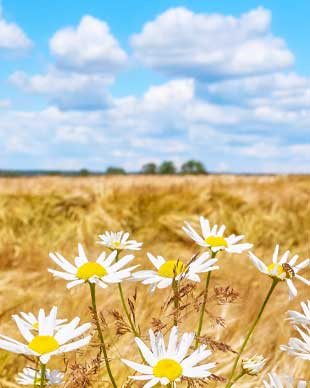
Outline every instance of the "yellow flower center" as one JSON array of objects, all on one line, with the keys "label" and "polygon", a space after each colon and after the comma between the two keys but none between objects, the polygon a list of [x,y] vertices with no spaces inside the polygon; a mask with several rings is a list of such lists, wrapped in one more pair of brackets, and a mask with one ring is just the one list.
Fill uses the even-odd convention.
[{"label": "yellow flower center", "polygon": [[52,352],[58,349],[59,345],[57,341],[54,337],[50,336],[39,336],[41,335],[34,337],[30,343],[28,345],[29,348],[34,351],[40,354],[44,354]]},{"label": "yellow flower center", "polygon": [[282,265],[280,264],[273,263],[269,265],[268,265],[267,269],[270,275],[271,274],[273,276],[280,276],[282,275],[284,271]]},{"label": "yellow flower center", "polygon": [[116,249],[117,248],[120,246],[120,242],[118,241],[116,241],[112,243]]},{"label": "yellow flower center", "polygon": [[185,267],[185,266],[182,261],[178,260],[169,260],[162,264],[158,270],[158,275],[163,277],[172,278],[180,274],[184,271]]},{"label": "yellow flower center", "polygon": [[161,378],[165,377],[166,378],[171,382],[172,382],[181,376],[183,371],[182,366],[176,361],[172,359],[162,359],[157,362],[157,363],[153,368],[153,375],[156,377]]},{"label": "yellow flower center", "polygon": [[94,276],[102,277],[108,274],[106,270],[103,266],[98,263],[94,262],[89,262],[84,264],[78,269],[76,276],[81,279],[86,280]]},{"label": "yellow flower center", "polygon": [[227,248],[228,246],[228,245],[224,237],[213,236],[209,236],[209,237],[205,239],[205,242],[212,247],[223,247]]}]

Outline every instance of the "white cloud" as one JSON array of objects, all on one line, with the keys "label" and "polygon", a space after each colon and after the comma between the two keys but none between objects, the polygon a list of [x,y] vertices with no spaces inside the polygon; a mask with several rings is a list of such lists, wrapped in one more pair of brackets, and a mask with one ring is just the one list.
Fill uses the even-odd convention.
[{"label": "white cloud", "polygon": [[52,67],[46,74],[40,75],[29,76],[23,72],[15,72],[10,77],[10,81],[16,86],[26,92],[29,93],[45,96],[51,104],[59,106],[62,109],[86,109],[90,110],[105,107],[110,103],[111,98],[107,91],[107,86],[112,83],[112,78],[98,74],[89,74],[91,75],[60,71]]},{"label": "white cloud", "polygon": [[[230,171],[238,171],[253,172],[257,171],[274,172],[274,167],[283,164],[280,170],[289,172],[306,171],[310,143],[290,140],[292,136],[301,135],[310,124],[310,117],[304,119],[300,113],[287,123],[288,118],[284,116],[282,120],[273,117],[271,112],[260,111],[261,116],[257,117],[256,108],[247,107],[221,106],[196,99],[194,82],[186,80],[174,80],[161,85],[149,88],[141,98],[131,96],[115,100],[103,110],[93,111],[63,111],[54,107],[35,112],[8,111],[1,115],[0,130],[0,152],[8,152],[13,157],[22,153],[30,156],[40,151],[40,167],[57,168],[57,166],[73,166],[103,170],[109,165],[119,165],[135,171],[146,161],[160,162],[165,159],[171,159],[178,163],[191,158],[202,160],[210,170],[222,169],[228,165]],[[293,164],[284,163],[285,160],[291,160]],[[103,154],[103,160],[97,160]]]},{"label": "white cloud", "polygon": [[28,75],[20,70],[10,75],[10,81],[24,92],[44,96],[49,104],[56,105],[60,108],[66,110],[72,109],[91,110],[104,108],[111,103],[111,98],[107,88],[114,82],[116,73],[127,63],[127,55],[120,47],[116,39],[112,36],[106,23],[90,16],[84,16],[76,28],[70,27],[62,29],[56,32],[50,41],[50,51],[57,63],[50,66],[45,74]]},{"label": "white cloud", "polygon": [[239,78],[241,79],[225,80],[211,83],[207,85],[200,85],[201,93],[210,98],[226,103],[241,104],[255,107],[264,106],[271,106],[284,109],[296,110],[310,107],[310,78],[302,77],[295,73],[292,72],[288,73],[276,73],[267,75]]},{"label": "white cloud", "polygon": [[31,48],[33,44],[32,42],[18,25],[12,22],[5,21],[2,11],[1,4],[0,5],[0,53],[3,52],[5,53],[10,52],[22,52]]},{"label": "white cloud", "polygon": [[287,48],[284,41],[272,35],[270,29],[271,15],[269,11],[263,8],[258,8],[242,15],[239,19],[231,16],[226,16],[219,14],[196,14],[182,7],[169,9],[154,20],[145,24],[141,33],[132,36],[131,42],[136,58],[147,66],[161,71],[170,75],[209,79],[220,77],[240,76],[264,73],[286,68],[292,65],[294,61],[293,55]]},{"label": "white cloud", "polygon": [[8,99],[4,99],[0,100],[0,109],[6,109],[10,107],[11,105],[11,101]]},{"label": "white cloud", "polygon": [[119,45],[117,41],[111,33],[108,26],[105,22],[90,16],[84,16],[77,27],[68,27],[57,31],[50,40],[50,47],[51,53],[56,59],[58,66],[70,70],[79,72],[113,74],[127,63],[127,54]]}]

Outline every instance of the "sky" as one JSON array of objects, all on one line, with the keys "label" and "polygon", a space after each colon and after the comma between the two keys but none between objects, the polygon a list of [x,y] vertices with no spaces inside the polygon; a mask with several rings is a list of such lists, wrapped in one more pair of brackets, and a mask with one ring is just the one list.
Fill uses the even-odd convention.
[{"label": "sky", "polygon": [[160,0],[148,2],[139,0],[104,2],[100,0],[27,0],[0,0],[0,169],[57,169],[74,170],[85,168],[96,171],[103,171],[109,166],[120,166],[129,171],[139,171],[144,163],[171,160],[178,166],[190,159],[201,160],[209,171],[245,173],[310,173],[310,55],[308,42],[310,27],[307,16],[310,12],[310,1],[303,0],[293,3],[289,0],[248,0],[188,1]]}]

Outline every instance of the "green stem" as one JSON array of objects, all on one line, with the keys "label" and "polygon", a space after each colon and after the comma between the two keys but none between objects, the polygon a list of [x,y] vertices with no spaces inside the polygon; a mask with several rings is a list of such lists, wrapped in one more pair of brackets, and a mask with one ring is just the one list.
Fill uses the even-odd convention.
[{"label": "green stem", "polygon": [[174,326],[178,326],[178,317],[179,303],[178,286],[178,282],[173,279],[172,286],[174,294],[174,309],[175,307],[174,316]]},{"label": "green stem", "polygon": [[106,366],[109,377],[114,388],[117,388],[110,366],[107,352],[105,344],[104,339],[99,320],[96,303],[96,291],[95,286],[97,286],[93,283],[89,283],[91,295],[92,305],[93,312],[97,329],[99,339],[101,344],[100,349],[103,353]]},{"label": "green stem", "polygon": [[118,287],[122,304],[124,311],[126,315],[132,331],[134,333],[135,337],[139,337],[140,336],[137,330],[129,312],[126,304],[122,287],[121,283],[118,283]]},{"label": "green stem", "polygon": [[[205,311],[206,301],[207,303],[209,285],[212,271],[209,271],[207,277],[206,281],[205,286],[204,296],[202,306],[201,308],[199,321],[196,335],[196,339],[195,348],[197,348],[199,343],[199,338],[201,334],[203,323]],[[216,254],[217,253],[212,251],[211,258],[215,258]]]},{"label": "green stem", "polygon": [[278,279],[274,278],[272,282],[272,284],[264,301],[260,309],[256,318],[252,324],[245,338],[236,358],[227,384],[225,388],[230,388],[233,384],[232,380],[241,356],[246,347],[246,346],[258,323],[270,298],[275,288],[279,281]]},{"label": "green stem", "polygon": [[42,363],[41,364],[41,371],[40,384],[40,388],[43,388],[45,385],[46,368],[46,365]]},{"label": "green stem", "polygon": [[236,383],[240,378],[244,376],[245,372],[243,371],[229,384],[231,384],[230,387]]},{"label": "green stem", "polygon": [[39,359],[40,358],[36,359],[35,366],[35,374],[33,384],[33,388],[36,388],[37,386],[38,369],[39,362]]},{"label": "green stem", "polygon": [[[118,287],[120,295],[122,306],[123,308],[129,323],[132,331],[134,333],[135,337],[140,337],[140,336],[137,329],[136,328],[129,311],[125,300],[124,294],[121,283],[118,283]],[[117,250],[117,254],[115,260],[117,263],[119,259],[119,254],[120,252],[121,251]]]}]

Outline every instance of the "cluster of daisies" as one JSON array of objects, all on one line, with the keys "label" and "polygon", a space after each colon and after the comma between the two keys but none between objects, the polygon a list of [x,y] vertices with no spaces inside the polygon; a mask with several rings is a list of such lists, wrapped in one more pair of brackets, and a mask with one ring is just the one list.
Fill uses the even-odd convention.
[{"label": "cluster of daisies", "polygon": [[[250,260],[259,271],[272,279],[273,288],[279,283],[287,283],[290,300],[298,294],[294,281],[299,280],[309,287],[310,281],[300,275],[301,271],[310,265],[309,259],[297,264],[298,256],[287,251],[281,256],[277,245],[270,263],[265,263],[251,252],[252,244],[241,242],[245,236],[225,235],[225,226],[211,226],[207,219],[200,217],[200,232],[196,231],[187,221],[182,229],[200,248],[201,252],[186,263],[178,258],[167,259],[147,253],[151,268],[137,271],[138,265],[134,264],[134,254],[122,255],[123,251],[137,251],[141,249],[142,243],[129,239],[129,233],[117,232],[106,232],[99,236],[98,243],[109,249],[108,253],[102,252],[96,260],[89,260],[82,245],[78,244],[78,254],[72,263],[57,252],[50,253],[50,258],[58,268],[47,269],[54,277],[67,281],[67,289],[86,284],[90,285],[92,298],[96,298],[93,290],[97,286],[104,289],[117,283],[124,303],[121,285],[125,280],[139,282],[150,287],[152,294],[158,289],[173,287],[181,281],[200,282],[207,272],[210,280],[211,272],[219,269],[219,253],[236,254],[248,251]],[[37,315],[23,312],[12,317],[23,339],[22,342],[0,334],[0,349],[33,357],[36,367],[25,367],[16,378],[18,384],[36,386],[59,385],[64,383],[64,374],[57,370],[51,370],[46,367],[51,357],[76,350],[88,345],[91,339],[91,323],[80,324],[80,318],[76,317],[69,322],[65,319],[57,319],[57,309],[55,305],[48,314],[41,308]],[[139,363],[123,358],[122,362],[135,371],[131,379],[145,382],[144,388],[149,388],[161,385],[175,388],[179,382],[195,379],[207,379],[213,374],[216,362],[205,362],[213,353],[203,345],[198,346],[197,339],[200,334],[201,327],[196,332],[179,334],[179,327],[174,324],[165,342],[163,333],[149,330],[149,346],[137,335],[135,341],[143,361]],[[289,318],[300,338],[291,338],[288,344],[280,347],[289,354],[306,360],[310,360],[310,302],[301,304],[302,312],[288,311]],[[231,377],[226,384],[227,388],[235,384],[238,379],[245,375],[255,376],[263,370],[267,360],[262,356],[257,355],[241,360],[240,371],[236,378],[234,373],[242,352],[246,345],[246,341],[235,363]],[[271,372],[263,383],[265,388],[286,388],[298,385],[299,388],[308,386],[304,381],[294,382],[290,376],[281,377]],[[117,386],[106,356],[106,364],[113,388]],[[203,323],[204,305],[200,315],[200,327]]]}]

